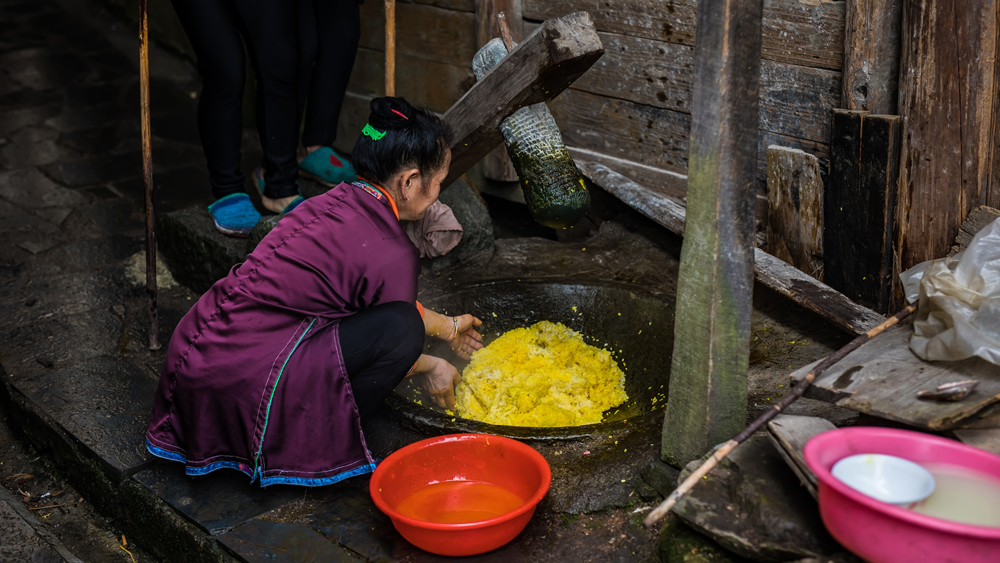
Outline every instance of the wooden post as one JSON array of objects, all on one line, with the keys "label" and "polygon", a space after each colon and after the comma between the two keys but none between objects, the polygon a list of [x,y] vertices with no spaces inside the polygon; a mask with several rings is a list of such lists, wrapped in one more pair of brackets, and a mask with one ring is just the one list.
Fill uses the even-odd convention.
[{"label": "wooden post", "polygon": [[[522,40],[522,0],[476,0],[475,4],[476,16],[476,37],[477,47],[481,47],[494,38],[500,36],[500,32],[497,22],[497,15],[503,12],[509,22],[511,37],[516,44]],[[506,147],[501,145],[488,154],[482,161],[482,173],[487,178],[500,181],[517,181],[518,177],[506,151]]]},{"label": "wooden post", "polygon": [[396,35],[395,20],[395,0],[385,0],[385,72],[385,96],[395,96],[395,39]]},{"label": "wooden post", "polygon": [[767,150],[767,185],[768,201],[767,248],[769,253],[819,280],[823,280],[823,205],[824,189],[818,158],[801,150],[771,145]]},{"label": "wooden post", "polygon": [[897,109],[900,51],[900,31],[902,8],[902,0],[846,0],[843,76],[843,107],[850,110],[865,110],[880,114],[897,114]]},{"label": "wooden post", "polygon": [[824,281],[850,298],[883,313],[891,311],[892,263],[892,234],[895,217],[898,186],[898,169],[901,134],[900,118],[896,116],[872,115],[865,111],[834,110],[831,149],[830,183],[826,191],[824,210]]},{"label": "wooden post", "polygon": [[998,0],[904,0],[903,11],[899,108],[904,132],[901,150],[900,185],[895,232],[896,260],[894,266],[894,275],[922,261],[945,256],[968,212],[979,206],[1000,204],[1000,188],[996,176],[998,101],[997,53]]},{"label": "wooden post", "polygon": [[762,0],[701,0],[698,5],[693,106],[688,169],[687,216],[678,283],[674,351],[669,387],[669,397],[663,432],[662,455],[667,462],[680,467],[710,449],[746,427],[747,376],[754,263],[754,220],[758,126],[758,86],[760,74]]},{"label": "wooden post", "polygon": [[454,138],[451,148],[452,158],[448,176],[441,184],[445,188],[479,161],[503,140],[499,128],[501,122],[519,108],[553,99],[591,67],[605,52],[590,15],[586,12],[577,12],[545,21],[444,114],[443,121],[451,127]]},{"label": "wooden post", "polygon": [[146,228],[146,278],[148,301],[148,311],[150,323],[149,332],[149,350],[157,350],[161,348],[158,338],[158,325],[156,271],[156,250],[152,176],[153,168],[151,156],[151,128],[149,100],[148,11],[147,0],[139,0],[140,99],[142,160],[143,164],[143,177],[145,192]]}]

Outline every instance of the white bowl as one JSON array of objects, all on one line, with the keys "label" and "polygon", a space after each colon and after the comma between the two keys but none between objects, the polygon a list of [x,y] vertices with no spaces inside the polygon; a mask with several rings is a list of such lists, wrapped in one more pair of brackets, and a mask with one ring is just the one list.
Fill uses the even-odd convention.
[{"label": "white bowl", "polygon": [[843,458],[834,465],[831,472],[838,479],[850,487],[866,495],[881,501],[901,506],[905,506],[922,500],[931,495],[935,488],[935,481],[932,475],[920,465],[898,457],[880,454],[861,454]]}]

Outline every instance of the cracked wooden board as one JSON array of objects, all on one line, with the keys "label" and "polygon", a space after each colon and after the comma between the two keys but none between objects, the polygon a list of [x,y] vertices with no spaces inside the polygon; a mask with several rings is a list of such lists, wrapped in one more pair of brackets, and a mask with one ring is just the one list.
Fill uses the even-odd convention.
[{"label": "cracked wooden board", "polygon": [[[912,332],[911,327],[900,327],[886,332],[860,348],[826,370],[805,393],[807,397],[832,403],[839,406],[933,431],[947,430],[958,427],[962,422],[1000,399],[1000,367],[976,358],[955,362],[925,362],[911,352],[908,342]],[[980,383],[967,398],[956,402],[925,401],[917,399],[917,392],[964,379],[975,379]],[[817,362],[802,367],[791,375],[792,381],[798,383]]]}]

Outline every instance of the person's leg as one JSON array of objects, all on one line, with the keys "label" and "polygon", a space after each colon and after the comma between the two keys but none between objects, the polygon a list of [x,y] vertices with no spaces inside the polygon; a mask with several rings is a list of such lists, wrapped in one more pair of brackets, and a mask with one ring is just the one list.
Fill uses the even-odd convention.
[{"label": "person's leg", "polygon": [[245,177],[240,168],[240,152],[242,129],[241,105],[245,80],[245,64],[243,44],[238,31],[237,14],[231,0],[172,0],[173,6],[195,50],[198,69],[203,81],[203,87],[198,104],[198,127],[207,162],[213,195],[217,199],[244,191]]},{"label": "person's leg", "polygon": [[424,329],[422,320],[414,304],[403,302],[390,302],[375,306],[341,320],[339,330],[342,353],[355,400],[360,416],[364,418],[377,410],[384,400],[408,373],[422,352],[424,340]]},{"label": "person's leg", "polygon": [[301,142],[307,147],[331,146],[336,138],[339,116],[356,56],[360,34],[360,12],[357,0],[314,0],[315,23],[317,30],[316,57],[309,89],[306,111],[306,119]]},{"label": "person's leg", "polygon": [[298,71],[297,7],[286,0],[237,0],[236,5],[240,14],[258,78],[258,128],[264,153],[265,206],[268,199],[277,200],[294,197],[298,195],[296,153],[298,133],[298,103],[297,99]]}]

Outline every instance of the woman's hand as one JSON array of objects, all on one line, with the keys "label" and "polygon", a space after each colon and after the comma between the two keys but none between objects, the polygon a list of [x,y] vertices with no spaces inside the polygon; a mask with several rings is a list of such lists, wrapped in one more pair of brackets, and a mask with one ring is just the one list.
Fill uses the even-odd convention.
[{"label": "woman's hand", "polygon": [[430,368],[417,375],[422,378],[420,383],[423,388],[431,397],[435,404],[443,408],[454,409],[456,405],[454,388],[462,379],[461,375],[455,367],[443,359],[424,355],[418,365],[422,364]]},{"label": "woman's hand", "polygon": [[482,324],[481,320],[469,314],[454,316],[447,316],[425,309],[424,321],[426,334],[440,339],[450,344],[451,349],[463,359],[468,359],[472,353],[483,347],[482,336],[474,329]]},{"label": "woman's hand", "polygon": [[470,314],[465,314],[454,317],[453,325],[452,338],[444,340],[448,341],[452,349],[463,359],[469,359],[472,353],[482,348],[482,336],[473,328],[482,325],[482,321]]}]

